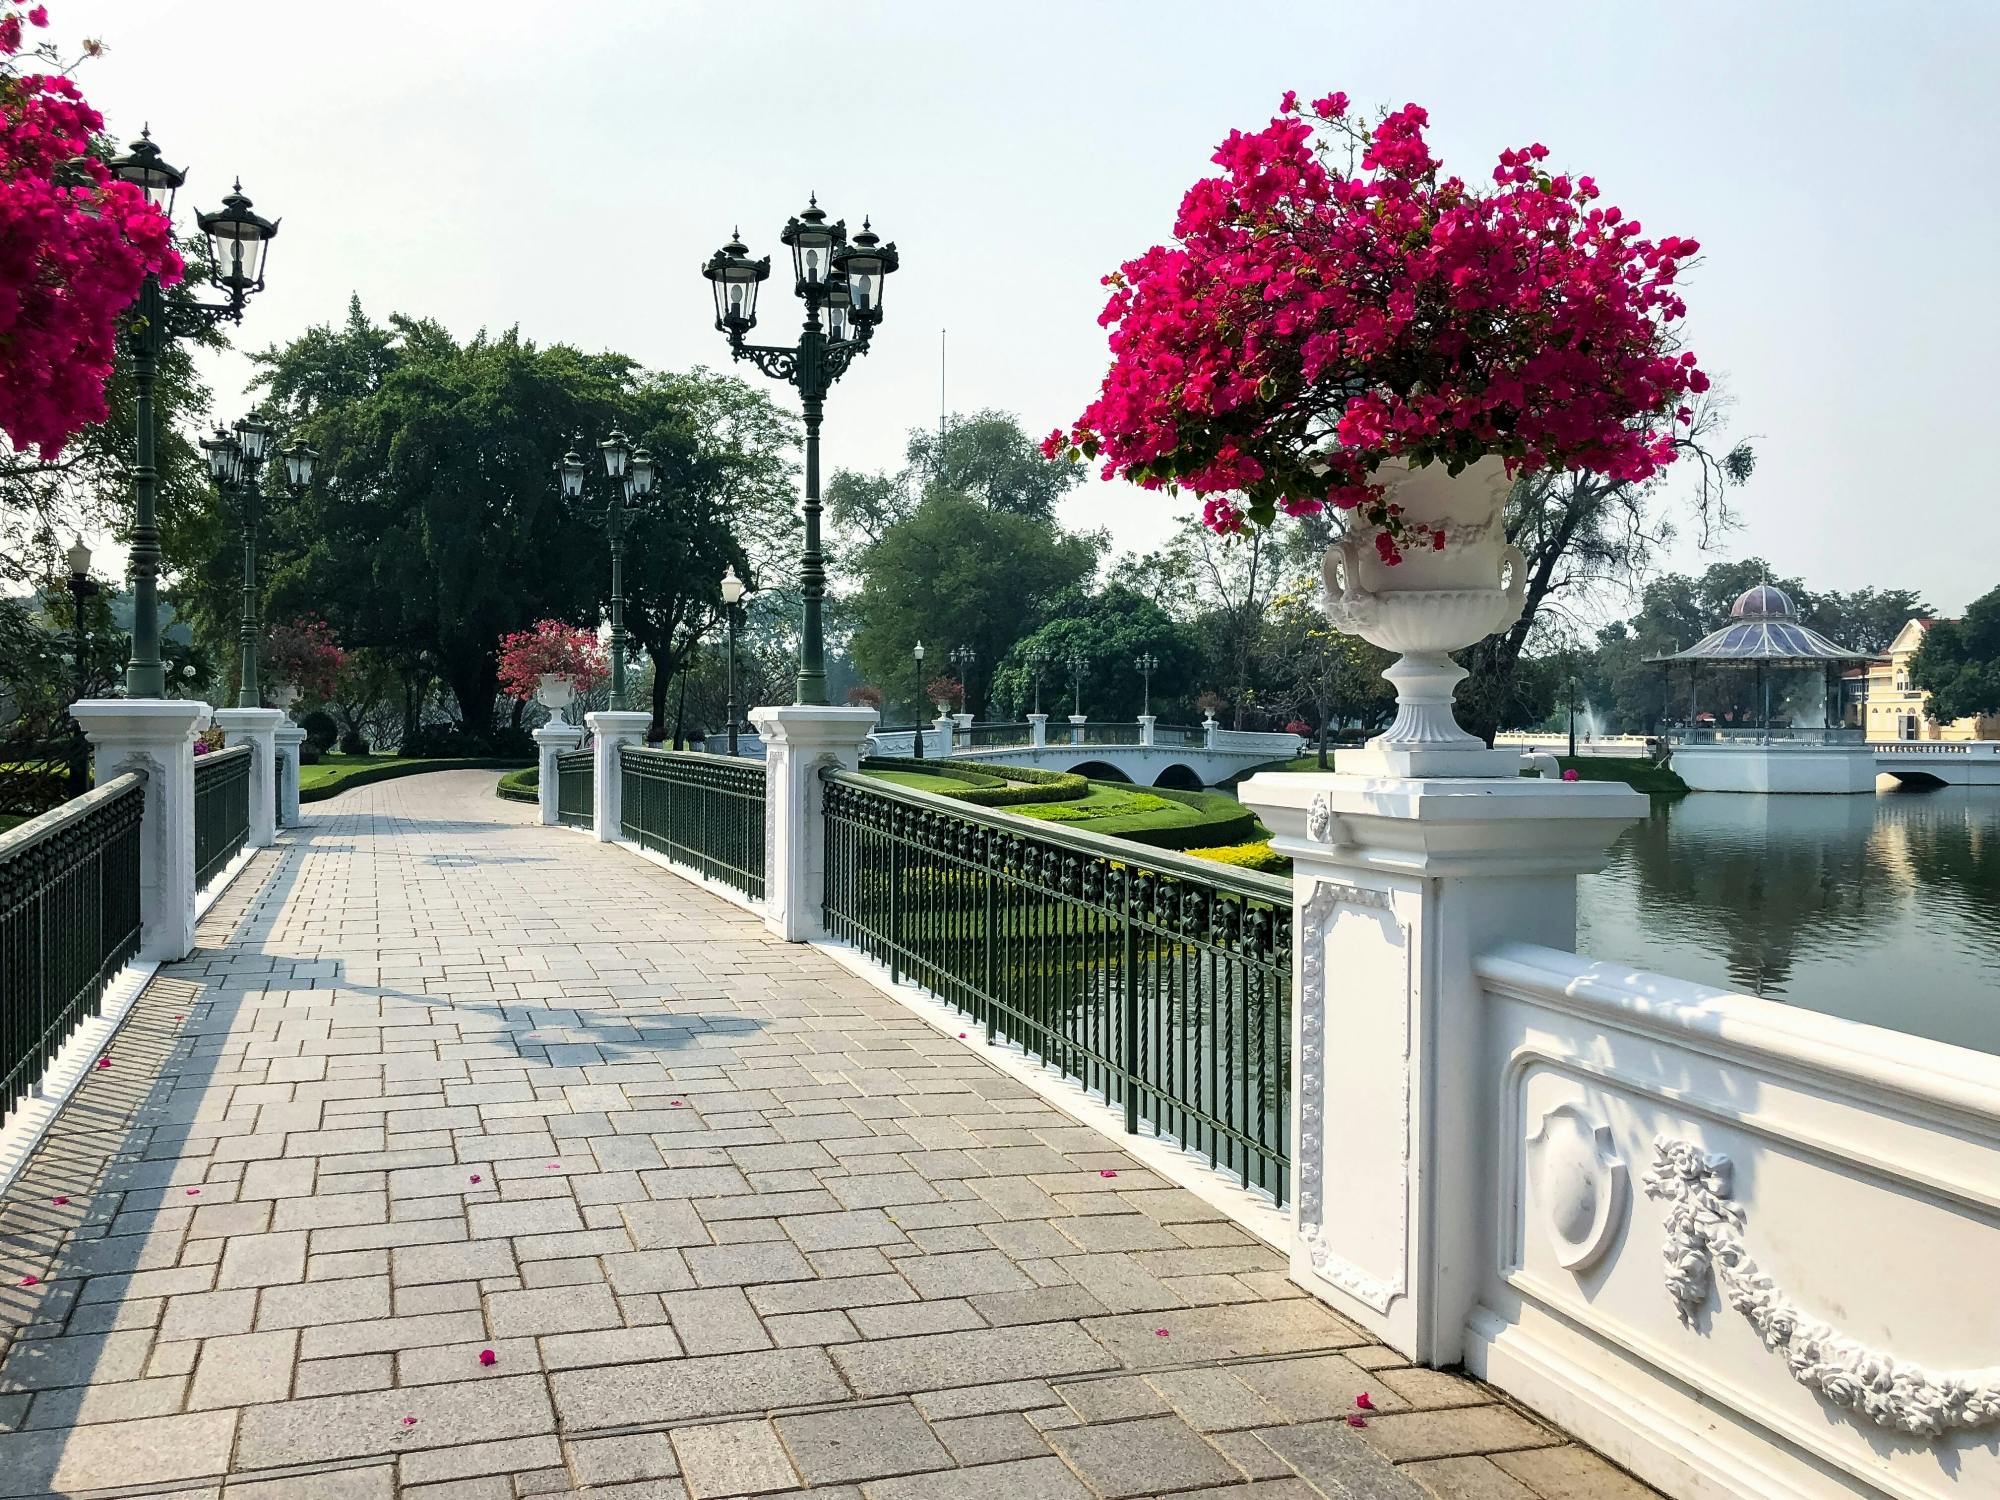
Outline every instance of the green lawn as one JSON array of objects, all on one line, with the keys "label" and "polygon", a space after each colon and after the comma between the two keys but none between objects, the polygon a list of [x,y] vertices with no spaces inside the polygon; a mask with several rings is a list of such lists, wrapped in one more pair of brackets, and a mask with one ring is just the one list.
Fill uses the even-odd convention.
[{"label": "green lawn", "polygon": [[1000,785],[997,779],[982,779],[973,783],[966,778],[922,772],[894,770],[871,770],[867,774],[895,784],[939,795],[949,795],[955,791],[963,791],[970,785]]}]

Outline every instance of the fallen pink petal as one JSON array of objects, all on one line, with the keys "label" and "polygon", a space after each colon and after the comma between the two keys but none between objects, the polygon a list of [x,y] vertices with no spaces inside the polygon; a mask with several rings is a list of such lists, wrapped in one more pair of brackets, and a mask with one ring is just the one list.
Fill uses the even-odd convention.
[{"label": "fallen pink petal", "polygon": [[407,1416],[401,1419],[401,1425],[408,1427],[413,1426],[417,1424],[418,1419],[412,1416]]},{"label": "fallen pink petal", "polygon": [[200,1189],[196,1187],[190,1187],[186,1189],[186,1195],[192,1196],[199,1195]]},{"label": "fallen pink petal", "polygon": [[1365,1411],[1375,1411],[1375,1406],[1369,1393],[1364,1392],[1356,1395],[1355,1402],[1356,1407]]},{"label": "fallen pink petal", "polygon": [[99,1059],[96,1065],[99,1070],[108,1069],[111,1065],[111,1060],[108,1055]]},{"label": "fallen pink petal", "polygon": [[66,1196],[57,1196],[51,1199],[52,1206],[66,1206],[71,1200]]},{"label": "fallen pink petal", "polygon": [[471,1174],[469,1181],[473,1184],[478,1184],[482,1182],[482,1174]]},{"label": "fallen pink petal", "polygon": [[481,1349],[478,1356],[479,1362],[482,1366],[493,1366],[497,1361],[497,1355],[492,1348]]},{"label": "fallen pink petal", "polygon": [[1170,1336],[1169,1330],[1165,1328],[1155,1329],[1156,1337],[1166,1338]]},{"label": "fallen pink petal", "polygon": [[1365,1428],[1367,1423],[1365,1418],[1357,1414],[1348,1414],[1345,1419],[1348,1426],[1355,1428]]},{"label": "fallen pink petal", "polygon": [[40,1278],[33,1275],[27,1275],[22,1278],[18,1285],[25,1287],[30,1287],[39,1283]]},{"label": "fallen pink petal", "polygon": [[1102,1178],[1114,1178],[1118,1175],[1116,1170],[1112,1169],[1101,1169],[1098,1175]]},{"label": "fallen pink petal", "polygon": [[560,1170],[560,1163],[556,1162],[547,1163],[547,1170]]}]

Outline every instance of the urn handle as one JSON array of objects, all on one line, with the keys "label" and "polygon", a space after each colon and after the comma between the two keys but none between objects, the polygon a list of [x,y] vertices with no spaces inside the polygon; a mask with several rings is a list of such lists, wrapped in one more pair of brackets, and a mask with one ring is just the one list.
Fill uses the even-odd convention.
[{"label": "urn handle", "polygon": [[1506,597],[1514,609],[1514,615],[1509,618],[1518,618],[1520,610],[1524,607],[1527,567],[1525,558],[1518,546],[1510,542],[1506,547],[1502,556],[1503,568],[1507,577],[1505,588]]}]

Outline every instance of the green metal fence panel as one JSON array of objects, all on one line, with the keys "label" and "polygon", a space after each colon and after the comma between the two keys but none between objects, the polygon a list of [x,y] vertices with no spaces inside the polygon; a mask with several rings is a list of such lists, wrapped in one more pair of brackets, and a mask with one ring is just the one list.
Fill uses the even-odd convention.
[{"label": "green metal fence panel", "polygon": [[557,785],[557,816],[560,823],[568,826],[587,829],[594,827],[594,751],[589,748],[565,753],[556,757]]},{"label": "green metal fence panel", "polygon": [[1031,744],[1031,728],[1027,723],[995,722],[969,725],[956,731],[954,738],[960,748],[979,749],[1020,747]]},{"label": "green metal fence panel", "polygon": [[1140,741],[1140,726],[1135,722],[1093,722],[1083,724],[1083,743],[1099,745],[1138,745]]},{"label": "green metal fence panel", "polygon": [[945,1001],[1123,1110],[1128,1132],[1150,1126],[1283,1204],[1288,1184],[1292,911],[1290,882],[936,797],[853,773],[823,772],[826,837],[824,920],[829,931]]},{"label": "green metal fence panel", "polygon": [[0,1120],[10,1113],[40,1078],[79,1024],[98,1013],[106,984],[136,951],[140,935],[140,834],[144,800],[144,776],[128,773],[0,836]]},{"label": "green metal fence panel", "polygon": [[625,747],[621,751],[620,817],[623,836],[761,902],[765,889],[766,773],[762,761]]},{"label": "green metal fence panel", "polygon": [[195,818],[195,881],[197,890],[204,889],[244,845],[248,834],[251,760],[251,746],[243,745],[197,757],[194,772]]}]

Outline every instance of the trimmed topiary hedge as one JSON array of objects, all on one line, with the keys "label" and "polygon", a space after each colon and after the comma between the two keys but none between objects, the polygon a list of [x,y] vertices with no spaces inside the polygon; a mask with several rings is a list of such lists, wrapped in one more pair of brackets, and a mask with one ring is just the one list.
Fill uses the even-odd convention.
[{"label": "trimmed topiary hedge", "polygon": [[1213,792],[1185,792],[1156,787],[1146,789],[1148,794],[1187,806],[1201,814],[1195,821],[1154,828],[1121,829],[1112,836],[1151,847],[1180,851],[1247,843],[1261,837],[1262,831],[1254,813],[1226,794]]},{"label": "trimmed topiary hedge", "polygon": [[469,769],[516,769],[521,765],[518,758],[499,759],[471,758],[467,759],[395,760],[349,770],[344,768],[337,778],[320,786],[301,787],[299,795],[302,804],[328,799],[348,790],[389,779],[435,771]]},{"label": "trimmed topiary hedge", "polygon": [[919,771],[967,782],[966,791],[946,791],[939,794],[974,805],[1001,807],[1072,800],[1084,796],[1089,784],[1086,779],[1073,773],[1009,766],[977,771],[945,762],[896,757],[873,757],[863,763],[863,769]]},{"label": "trimmed topiary hedge", "polygon": [[496,795],[502,799],[528,803],[539,803],[539,766],[531,766],[504,774],[497,780]]}]

